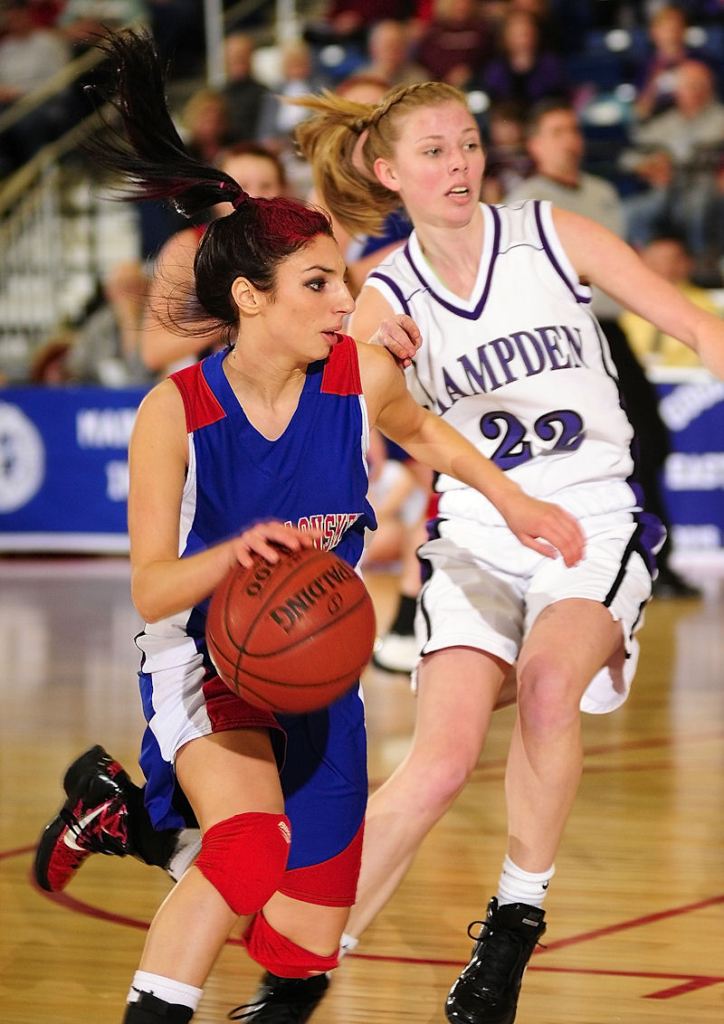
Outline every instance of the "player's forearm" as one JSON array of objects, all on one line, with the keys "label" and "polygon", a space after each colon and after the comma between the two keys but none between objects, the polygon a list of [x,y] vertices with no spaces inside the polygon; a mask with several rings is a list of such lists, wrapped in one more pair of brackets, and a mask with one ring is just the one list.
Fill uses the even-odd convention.
[{"label": "player's forearm", "polygon": [[415,459],[430,466],[437,471],[453,477],[482,493],[504,514],[509,502],[521,493],[519,487],[498,467],[481,453],[457,431],[433,413],[425,412],[418,429],[403,439],[399,437],[392,438]]},{"label": "player's forearm", "polygon": [[133,567],[131,588],[134,605],[144,621],[152,623],[190,608],[209,596],[224,577],[234,560],[231,542],[226,542],[185,558],[153,561]]}]

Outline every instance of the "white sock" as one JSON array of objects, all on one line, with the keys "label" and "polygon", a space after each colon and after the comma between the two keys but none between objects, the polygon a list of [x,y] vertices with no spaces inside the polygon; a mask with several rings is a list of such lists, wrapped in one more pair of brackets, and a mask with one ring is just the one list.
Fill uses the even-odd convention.
[{"label": "white sock", "polygon": [[185,829],[179,833],[174,851],[164,868],[177,883],[196,858],[201,848],[201,840],[200,829]]},{"label": "white sock", "polygon": [[353,936],[347,933],[343,933],[340,941],[339,958],[340,960],[348,953],[353,951],[359,943],[359,940]]},{"label": "white sock", "polygon": [[497,899],[500,906],[513,903],[522,903],[533,906],[541,907],[545,898],[549,883],[555,872],[554,864],[545,872],[535,873],[527,872],[517,865],[506,855],[499,881]]},{"label": "white sock", "polygon": [[127,1003],[136,1003],[144,992],[168,1003],[182,1005],[196,1011],[202,995],[202,989],[194,987],[178,981],[143,971],[136,971],[127,999]]}]

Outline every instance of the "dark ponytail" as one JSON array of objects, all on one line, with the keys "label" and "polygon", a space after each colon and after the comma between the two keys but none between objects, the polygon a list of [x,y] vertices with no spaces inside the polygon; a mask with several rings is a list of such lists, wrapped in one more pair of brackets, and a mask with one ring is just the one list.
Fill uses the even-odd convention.
[{"label": "dark ponytail", "polygon": [[[212,221],[201,240],[194,263],[196,297],[204,310],[200,313],[188,302],[188,296],[170,298],[177,308],[168,312],[173,328],[188,333],[210,333],[209,316],[227,331],[238,323],[238,314],[231,296],[231,285],[238,276],[246,277],[261,291],[273,291],[277,264],[321,234],[332,236],[330,221],[325,212],[288,198],[258,199],[250,197],[232,177],[220,169],[203,164],[189,155],[174,125],[166,103],[164,75],[152,37],[145,31],[128,29],[105,38],[100,45],[116,74],[113,90],[95,87],[97,94],[112,105],[122,118],[123,134],[112,128],[86,147],[98,164],[121,175],[125,183],[123,199],[167,199],[188,218],[221,203],[232,203],[234,213]],[[196,330],[192,325],[199,320],[204,325]]]},{"label": "dark ponytail", "polygon": [[128,29],[104,38],[98,45],[107,56],[110,70],[116,73],[113,90],[100,85],[86,87],[111,105],[120,115],[125,131],[125,139],[112,130],[89,145],[93,156],[101,165],[122,175],[127,182],[126,195],[129,199],[169,199],[184,216],[191,217],[219,203],[231,201],[237,207],[247,196],[235,180],[221,170],[201,163],[189,154],[171,118],[165,96],[165,78],[152,36],[147,31]]}]

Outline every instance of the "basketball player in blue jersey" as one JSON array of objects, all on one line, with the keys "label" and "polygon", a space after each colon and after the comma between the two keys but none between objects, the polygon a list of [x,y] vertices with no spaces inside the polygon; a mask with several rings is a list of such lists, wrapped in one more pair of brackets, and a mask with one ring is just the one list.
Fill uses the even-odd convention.
[{"label": "basketball player in blue jersey", "polygon": [[[184,1024],[192,1019],[216,956],[239,918],[247,952],[267,970],[258,996],[231,1017],[259,1023],[307,1021],[324,992],[356,890],[367,794],[363,708],[357,687],[323,711],[301,716],[275,716],[248,705],[217,678],[203,640],[206,600],[233,565],[250,565],[254,554],[275,562],[277,543],[294,550],[315,543],[332,548],[354,566],[361,556],[365,528],[375,527],[367,497],[366,446],[373,425],[439,472],[457,477],[493,503],[522,545],[574,567],[583,554],[583,536],[573,516],[552,504],[531,498],[444,421],[415,403],[389,353],[338,334],[353,306],[344,264],[325,213],[288,199],[253,200],[223,171],[203,166],[187,155],[166,109],[159,65],[150,36],[129,32],[109,39],[105,48],[118,69],[118,100],[126,138],[104,140],[97,159],[122,174],[136,197],[169,197],[189,216],[228,199],[234,211],[209,225],[195,258],[195,302],[206,330],[210,319],[227,328],[234,344],[154,387],[139,409],[130,447],[129,521],[133,601],[147,624],[136,641],[142,653],[141,698],[148,725],[142,745],[146,810],[155,828],[170,831],[192,822],[201,828],[200,852],[155,915],[128,997],[123,1024]],[[58,890],[90,851],[123,852],[129,834],[122,769],[102,756],[90,782],[78,764],[68,780],[69,800],[40,843],[35,873],[45,887]]]},{"label": "basketball player in blue jersey", "polygon": [[459,1024],[513,1024],[524,967],[546,926],[542,906],[582,769],[580,711],[608,712],[625,701],[637,659],[636,632],[648,597],[662,527],[641,508],[632,455],[632,431],[620,401],[615,372],[604,336],[590,310],[591,283],[692,348],[711,371],[724,377],[724,323],[695,307],[643,265],[631,248],[595,222],[537,201],[498,208],[479,203],[484,160],[478,131],[461,93],[440,82],[395,89],[375,108],[330,95],[299,100],[318,115],[297,127],[298,143],[315,168],[315,186],[326,208],[351,233],[375,233],[387,212],[403,202],[414,229],[410,238],[369,274],[350,327],[357,338],[385,343],[408,367],[409,384],[423,403],[456,428],[530,494],[557,502],[578,518],[586,534],[586,557],[574,568],[540,557],[513,537],[489,499],[444,473],[436,481],[440,510],[419,553],[425,577],[418,604],[417,720],[412,748],[390,780],[370,798],[358,898],[347,931],[358,936],[399,884],[425,834],[453,802],[478,762],[493,710],[505,701],[518,700],[507,765],[508,844],[496,897],[489,902],[485,923],[476,922],[473,956],[445,1002],[447,1018]]}]

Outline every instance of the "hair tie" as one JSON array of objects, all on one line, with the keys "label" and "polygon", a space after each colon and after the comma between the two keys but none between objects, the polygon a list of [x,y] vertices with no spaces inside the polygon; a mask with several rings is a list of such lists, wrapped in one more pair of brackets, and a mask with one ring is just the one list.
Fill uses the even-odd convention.
[{"label": "hair tie", "polygon": [[[229,201],[232,205],[235,211],[238,210],[239,206],[245,202],[248,197],[245,191],[238,186],[237,187],[239,190],[235,196],[229,198]],[[229,182],[222,180],[220,184],[221,190],[226,188],[230,189],[234,187]]]}]

